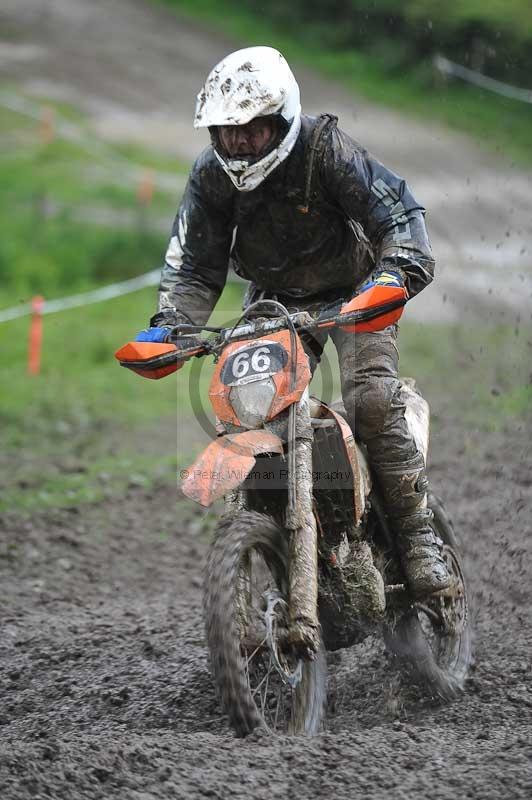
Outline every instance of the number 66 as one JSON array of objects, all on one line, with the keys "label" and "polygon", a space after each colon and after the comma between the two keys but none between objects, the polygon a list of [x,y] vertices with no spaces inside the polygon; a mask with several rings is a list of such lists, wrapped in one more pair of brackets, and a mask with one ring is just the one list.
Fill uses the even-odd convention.
[{"label": "number 66", "polygon": [[270,367],[271,361],[269,347],[258,347],[253,353],[250,360],[249,352],[245,351],[237,355],[234,360],[232,367],[233,373],[236,378],[241,378],[247,375],[251,366],[252,372],[266,372]]}]

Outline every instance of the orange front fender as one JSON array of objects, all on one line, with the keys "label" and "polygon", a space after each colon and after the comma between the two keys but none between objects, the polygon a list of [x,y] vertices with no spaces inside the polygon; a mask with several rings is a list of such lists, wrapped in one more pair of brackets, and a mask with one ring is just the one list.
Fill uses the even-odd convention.
[{"label": "orange front fender", "polygon": [[207,507],[241,484],[249,474],[256,461],[256,456],[261,453],[283,453],[283,442],[279,437],[269,431],[259,430],[252,430],[239,433],[224,435],[211,442],[186,472],[188,473],[182,484],[182,491],[186,496],[202,505]]}]

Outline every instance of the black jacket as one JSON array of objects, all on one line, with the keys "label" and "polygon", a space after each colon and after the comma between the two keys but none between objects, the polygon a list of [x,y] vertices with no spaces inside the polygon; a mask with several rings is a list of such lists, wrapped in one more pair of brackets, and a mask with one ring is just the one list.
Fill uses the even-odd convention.
[{"label": "black jacket", "polygon": [[193,166],[174,225],[159,288],[159,312],[156,322],[188,320],[196,324],[205,324],[224,287],[230,259],[237,273],[270,296],[275,293],[281,300],[305,303],[324,297],[348,297],[376,266],[394,267],[403,273],[410,296],[415,295],[432,280],[434,264],[424,220],[424,210],[414,198],[405,182],[385,167],[334,124],[328,125],[314,164],[308,212],[303,210],[310,141],[317,119],[303,115],[301,132],[291,153],[257,188],[249,192],[238,191],[223,170],[211,146],[203,151]]}]

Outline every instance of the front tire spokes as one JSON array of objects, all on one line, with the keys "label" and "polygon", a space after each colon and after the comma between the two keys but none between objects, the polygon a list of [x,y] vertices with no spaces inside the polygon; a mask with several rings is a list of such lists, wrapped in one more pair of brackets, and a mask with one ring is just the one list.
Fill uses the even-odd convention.
[{"label": "front tire spokes", "polygon": [[[288,655],[283,649],[283,640],[282,631],[286,631],[287,604],[281,592],[277,588],[272,588],[269,574],[266,586],[262,592],[261,578],[268,570],[267,565],[258,563],[259,558],[257,553],[247,554],[242,562],[240,586],[242,593],[238,603],[249,623],[243,631],[243,654],[246,664],[246,677],[251,696],[259,708],[262,717],[268,728],[275,731],[281,725],[286,731],[292,723],[290,710],[292,705],[292,694],[302,679],[304,665],[300,659],[292,669]],[[253,633],[261,630],[259,643]],[[246,642],[250,642],[251,646],[246,648]]]}]

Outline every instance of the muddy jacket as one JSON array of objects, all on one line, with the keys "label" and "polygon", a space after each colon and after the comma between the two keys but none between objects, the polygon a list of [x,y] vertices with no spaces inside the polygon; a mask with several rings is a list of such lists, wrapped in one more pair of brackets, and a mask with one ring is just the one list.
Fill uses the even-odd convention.
[{"label": "muddy jacket", "polygon": [[289,157],[252,192],[238,192],[220,165],[211,146],[202,152],[192,169],[173,229],[159,288],[159,311],[154,324],[174,320],[205,324],[223,289],[230,261],[238,274],[251,282],[253,287],[292,305],[349,296],[377,265],[393,266],[403,273],[410,296],[415,295],[432,280],[434,266],[424,220],[424,210],[414,198],[405,182],[385,167],[335,125],[336,119],[330,117],[322,132],[309,174],[310,145],[316,142],[317,119],[303,115],[301,132]]}]

